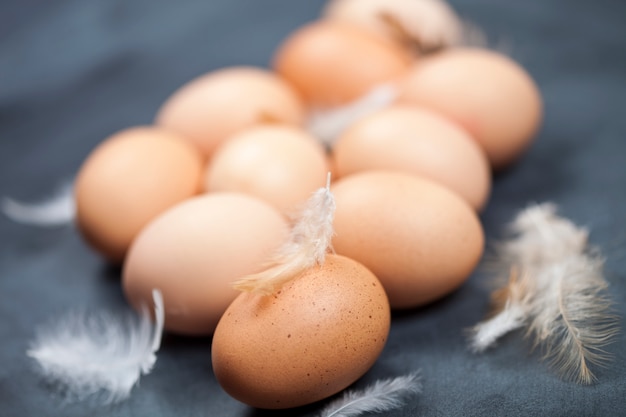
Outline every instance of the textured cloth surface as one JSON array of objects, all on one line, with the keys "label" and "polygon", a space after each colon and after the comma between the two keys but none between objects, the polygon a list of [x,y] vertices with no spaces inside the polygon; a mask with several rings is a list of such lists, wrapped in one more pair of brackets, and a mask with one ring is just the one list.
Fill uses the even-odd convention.
[{"label": "textured cloth surface", "polygon": [[[238,64],[268,66],[276,46],[290,31],[319,15],[322,1],[256,0],[203,1],[195,0],[5,0],[0,3],[0,195],[35,201],[74,176],[89,151],[110,134],[125,127],[150,123],[163,100],[184,82],[211,69]],[[489,242],[502,237],[504,225],[529,203],[551,201],[559,205],[561,214],[591,230],[590,240],[607,255],[607,278],[624,327],[626,301],[626,3],[622,0],[457,0],[452,2],[461,15],[483,27],[491,43],[521,63],[537,81],[545,102],[545,122],[532,147],[519,163],[495,179],[492,196],[482,218]],[[274,412],[252,409],[228,397],[211,374],[210,340],[166,336],[153,373],[142,379],[127,402],[102,408],[92,401],[67,404],[53,387],[41,381],[25,353],[37,327],[72,309],[127,311],[119,280],[120,270],[109,267],[84,244],[74,227],[43,229],[20,225],[0,216],[0,416],[285,416],[316,415],[323,403],[299,409]],[[360,388],[378,379],[422,369],[424,392],[403,408],[383,415],[396,416],[601,416],[626,415],[626,332],[622,331],[608,350],[615,355],[611,366],[597,371],[598,383],[589,387],[561,381],[530,349],[520,333],[509,334],[496,348],[478,356],[467,350],[465,329],[481,320],[488,310],[487,273],[479,269],[458,291],[428,307],[394,315],[387,347],[373,368],[355,385]]]}]

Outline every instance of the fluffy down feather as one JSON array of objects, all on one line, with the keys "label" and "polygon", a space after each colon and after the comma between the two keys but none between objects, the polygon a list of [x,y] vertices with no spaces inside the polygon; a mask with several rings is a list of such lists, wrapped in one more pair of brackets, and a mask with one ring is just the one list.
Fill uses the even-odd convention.
[{"label": "fluffy down feather", "polygon": [[104,403],[114,403],[126,399],[142,374],[148,374],[152,369],[156,361],[156,354],[160,345],[164,317],[163,300],[160,292],[156,289],[153,293],[155,308],[155,324],[152,323],[151,316],[147,309],[143,311],[139,319],[131,318],[125,322],[106,314],[88,316],[77,314],[71,314],[50,326],[40,329],[27,354],[38,363],[40,371],[45,378],[60,384],[71,398],[82,399],[100,392],[105,394]]},{"label": "fluffy down feather", "polygon": [[588,245],[588,231],[557,215],[555,205],[543,204],[530,207],[522,211],[511,224],[512,236],[497,248],[497,257],[500,271],[521,271],[519,275],[512,274],[508,284],[494,293],[494,299],[498,299],[494,316],[471,329],[470,346],[473,351],[482,351],[494,345],[499,337],[517,328],[524,328],[526,336],[532,339],[533,347],[542,349],[545,358],[563,378],[585,384],[592,383],[596,379],[590,368],[590,364],[601,365],[611,357],[603,350],[616,334],[618,321],[612,310],[611,301],[607,293],[608,284],[603,275],[604,259]]}]

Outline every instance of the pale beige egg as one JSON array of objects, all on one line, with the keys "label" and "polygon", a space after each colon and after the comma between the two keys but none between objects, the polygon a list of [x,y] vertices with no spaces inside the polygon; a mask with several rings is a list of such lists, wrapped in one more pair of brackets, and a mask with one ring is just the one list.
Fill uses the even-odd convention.
[{"label": "pale beige egg", "polygon": [[233,282],[246,275],[261,271],[270,255],[282,244],[287,235],[288,226],[282,215],[270,205],[256,198],[241,193],[215,193],[191,198],[171,208],[148,225],[135,240],[129,252],[123,271],[123,286],[125,295],[131,304],[138,309],[143,305],[152,305],[152,289],[159,289],[163,295],[165,315],[165,328],[173,332],[191,335],[210,335],[214,330],[222,314],[239,293],[232,288]]},{"label": "pale beige egg", "polygon": [[303,122],[304,115],[301,100],[293,88],[275,74],[265,69],[252,67],[228,67],[208,73],[190,81],[178,90],[162,105],[155,119],[156,124],[180,133],[186,137],[200,148],[205,156],[209,157],[217,146],[228,137],[242,129],[259,123],[272,122],[299,125]]},{"label": "pale beige egg", "polygon": [[284,125],[263,125],[248,128],[233,136],[219,147],[207,166],[204,177],[204,187],[207,192],[224,191],[237,191],[251,194],[268,202],[287,215],[296,213],[314,191],[325,185],[327,175],[330,167],[325,149],[314,137],[301,129]]},{"label": "pale beige egg", "polygon": [[393,105],[355,123],[343,133],[335,144],[332,152],[337,174],[340,177],[367,170],[386,169],[421,175],[431,179],[459,194],[475,209],[479,211],[483,208],[488,198],[491,187],[491,170],[487,159],[482,149],[466,131],[448,119],[433,111],[415,106]]}]

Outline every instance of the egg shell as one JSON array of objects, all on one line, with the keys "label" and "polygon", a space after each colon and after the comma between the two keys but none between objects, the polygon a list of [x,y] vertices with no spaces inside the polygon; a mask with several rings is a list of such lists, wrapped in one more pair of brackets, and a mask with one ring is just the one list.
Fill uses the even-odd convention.
[{"label": "egg shell", "polygon": [[192,80],[180,88],[162,105],[155,119],[156,124],[173,130],[182,134],[199,147],[206,157],[210,156],[219,143],[243,128],[259,123],[273,122],[298,125],[303,122],[304,114],[303,105],[300,98],[292,87],[272,72],[264,69],[252,67],[230,67],[210,72]]},{"label": "egg shell", "polygon": [[276,51],[273,65],[277,72],[295,87],[311,107],[325,108],[341,105],[360,98],[378,84],[394,81],[408,70],[411,60],[408,53],[397,45],[377,35],[353,25],[321,20],[302,27],[290,35]]},{"label": "egg shell", "polygon": [[385,288],[392,308],[411,308],[427,304],[451,292],[462,284],[471,274],[482,256],[484,244],[484,235],[481,224],[474,210],[456,194],[430,180],[409,174],[387,171],[368,171],[344,177],[330,186],[336,200],[336,209],[334,221],[335,234],[332,243],[337,254],[346,256],[361,262],[377,276]]},{"label": "egg shell", "polygon": [[454,120],[466,129],[484,149],[493,168],[497,170],[506,167],[519,158],[530,145],[540,125],[542,117],[542,103],[539,91],[535,83],[528,73],[517,63],[505,55],[484,49],[474,48],[451,48],[422,59],[416,64],[400,84],[399,102],[416,104],[430,108]]},{"label": "egg shell", "polygon": [[231,304],[219,323],[212,341],[212,360],[215,376],[225,391],[235,398],[255,407],[274,409],[294,407],[320,400],[344,389],[365,373],[374,363],[382,351],[387,339],[390,325],[390,310],[386,295],[379,281],[367,268],[353,260],[338,255],[328,255],[324,264],[308,269],[301,275],[286,284],[275,295],[265,296],[243,293]]},{"label": "egg shell", "polygon": [[480,147],[467,132],[451,121],[432,111],[414,106],[394,105],[358,121],[342,134],[334,145],[333,152],[337,174],[341,177],[365,170],[382,169],[396,170],[421,175],[447,187],[461,196],[476,210],[482,210],[487,200],[491,187],[491,172],[488,160]]},{"label": "egg shell", "polygon": [[206,169],[204,177],[204,189],[209,192],[218,191],[237,191],[251,194],[268,202],[287,215],[295,213],[315,190],[325,185],[327,174],[330,168],[327,155],[323,146],[311,135],[299,128],[283,125],[262,125],[245,129],[232,137],[218,148]]},{"label": "egg shell", "polygon": [[239,293],[232,288],[232,284],[237,278],[261,271],[267,259],[282,243],[287,235],[288,227],[283,217],[270,205],[256,198],[238,193],[216,193],[194,197],[181,203],[164,213],[148,225],[133,243],[123,269],[123,286],[126,297],[137,310],[143,305],[151,305],[152,289],[159,289],[163,294],[165,314],[165,329],[177,333],[191,335],[208,335],[213,332],[219,319],[230,303]]},{"label": "egg shell", "polygon": [[405,32],[424,46],[448,46],[457,44],[461,41],[462,29],[462,24],[455,12],[446,1],[440,0],[331,0],[327,4],[322,13],[325,18],[353,24],[366,29],[395,42],[399,41],[397,31],[381,15],[386,14],[391,15],[402,27]]},{"label": "egg shell", "polygon": [[78,173],[75,185],[76,219],[80,232],[90,244],[112,262],[121,263],[132,241],[142,228],[158,215],[170,207],[200,192],[203,161],[198,151],[177,134],[157,127],[134,127],[117,133],[104,141],[94,149],[83,163]]}]

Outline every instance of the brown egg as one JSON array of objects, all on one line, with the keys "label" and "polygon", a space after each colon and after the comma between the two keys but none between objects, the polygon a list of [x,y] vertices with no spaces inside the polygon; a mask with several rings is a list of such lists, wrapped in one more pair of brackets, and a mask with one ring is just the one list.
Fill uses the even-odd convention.
[{"label": "brown egg", "polygon": [[467,203],[451,191],[429,180],[402,173],[386,171],[368,171],[343,178],[330,187],[337,201],[334,223],[336,233],[332,243],[336,253],[360,261],[377,276],[385,288],[392,308],[411,308],[429,303],[451,292],[462,284],[474,270],[482,255],[484,243],[484,235],[478,216]]},{"label": "brown egg", "polygon": [[329,164],[325,149],[315,138],[301,129],[284,125],[264,125],[248,128],[233,136],[219,147],[207,167],[205,174],[205,190],[210,192],[217,191],[236,191],[248,193],[269,202],[284,214],[292,214],[306,201],[315,190],[325,185]]},{"label": "brown egg", "polygon": [[237,278],[263,270],[264,261],[282,244],[287,235],[287,224],[281,215],[267,203],[247,195],[236,193],[217,193],[195,197],[181,203],[162,214],[145,228],[132,245],[123,272],[123,287],[126,296],[133,306],[151,305],[151,291],[158,288],[163,295],[165,314],[165,328],[173,332],[191,335],[208,335],[213,332],[221,315],[239,293],[232,288],[232,284]]},{"label": "brown egg", "polygon": [[542,116],[542,102],[537,86],[525,70],[508,57],[492,51],[474,48],[453,48],[423,59],[417,63],[400,86],[400,102],[418,104],[432,109],[454,120],[466,129],[484,149],[492,166],[496,169],[501,169],[515,161],[530,144],[539,127]]},{"label": "brown egg", "polygon": [[197,150],[177,134],[155,127],[136,127],[119,132],[101,143],[86,159],[79,171],[75,185],[76,217],[79,229],[88,242],[112,262],[121,262],[133,239],[146,224],[169,207],[199,192],[202,172],[202,158]]},{"label": "brown egg", "polygon": [[264,296],[243,293],[230,305],[217,326],[212,343],[212,360],[215,376],[225,391],[235,398],[254,407],[273,409],[295,407],[323,399],[344,389],[365,373],[374,363],[385,345],[390,325],[389,303],[381,284],[372,273],[359,263],[341,256],[328,255],[324,264],[309,269],[288,283],[276,295]]},{"label": "brown egg", "polygon": [[156,117],[155,123],[181,133],[198,146],[206,156],[210,156],[219,143],[243,128],[268,121],[298,125],[303,121],[303,110],[301,100],[288,84],[271,72],[260,68],[248,67],[231,67],[211,72],[195,79],[180,88],[163,104]]},{"label": "brown egg", "polygon": [[279,48],[275,56],[274,65],[277,71],[299,91],[309,105],[316,107],[331,107],[345,104],[362,96],[378,84],[393,81],[406,72],[410,63],[409,55],[400,47],[382,37],[352,25],[328,21],[317,21],[301,28],[291,35]]},{"label": "brown egg", "polygon": [[433,48],[458,44],[461,40],[462,30],[462,24],[459,18],[446,1],[442,0],[330,0],[322,13],[325,18],[354,24],[385,37],[393,42],[406,41],[410,38],[420,44],[424,48]]},{"label": "brown egg", "polygon": [[442,116],[426,109],[413,106],[394,105],[358,121],[340,136],[333,149],[333,153],[337,175],[341,177],[365,170],[382,169],[396,170],[421,175],[449,188],[464,198],[474,209],[479,210],[485,205],[491,186],[491,172],[486,156],[480,147],[469,135],[466,131]]}]

